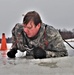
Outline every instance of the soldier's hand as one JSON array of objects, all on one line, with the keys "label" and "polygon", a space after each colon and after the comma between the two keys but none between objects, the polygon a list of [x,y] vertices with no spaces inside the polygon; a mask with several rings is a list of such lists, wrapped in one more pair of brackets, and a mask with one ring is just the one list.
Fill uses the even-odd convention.
[{"label": "soldier's hand", "polygon": [[33,54],[35,59],[37,59],[40,58],[38,59],[46,58],[46,53],[43,49],[39,47],[35,47],[33,50]]},{"label": "soldier's hand", "polygon": [[11,49],[7,54],[8,57],[11,58],[15,58],[15,53],[16,55],[17,51],[16,49]]}]

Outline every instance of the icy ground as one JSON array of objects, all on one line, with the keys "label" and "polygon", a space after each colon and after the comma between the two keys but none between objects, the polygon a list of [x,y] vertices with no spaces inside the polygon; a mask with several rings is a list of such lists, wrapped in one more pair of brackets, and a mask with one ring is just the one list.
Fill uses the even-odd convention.
[{"label": "icy ground", "polygon": [[[25,59],[23,56],[25,55],[25,51],[24,53],[22,53],[18,51],[17,55],[16,53],[16,58],[14,59],[10,59],[6,56],[6,52],[4,51],[0,51],[0,75],[74,75],[74,50],[71,48],[65,43],[63,44],[65,44],[69,54],[69,56],[65,57],[54,58],[40,59]],[[73,46],[74,46],[74,42],[68,42]],[[7,52],[10,48],[11,44],[7,44],[8,45],[8,49]]]}]

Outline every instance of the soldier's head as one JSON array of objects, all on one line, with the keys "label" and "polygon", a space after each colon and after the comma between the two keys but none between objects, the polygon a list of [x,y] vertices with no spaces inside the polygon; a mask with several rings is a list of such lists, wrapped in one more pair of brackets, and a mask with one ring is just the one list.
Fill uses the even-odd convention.
[{"label": "soldier's head", "polygon": [[23,19],[24,29],[25,32],[29,38],[34,37],[38,32],[40,28],[42,21],[39,14],[35,11],[31,11],[29,12],[25,15]]},{"label": "soldier's head", "polygon": [[42,23],[42,21],[39,14],[35,11],[31,11],[29,12],[24,16],[23,20],[23,24],[27,24],[31,21],[33,21],[36,27],[39,23]]}]

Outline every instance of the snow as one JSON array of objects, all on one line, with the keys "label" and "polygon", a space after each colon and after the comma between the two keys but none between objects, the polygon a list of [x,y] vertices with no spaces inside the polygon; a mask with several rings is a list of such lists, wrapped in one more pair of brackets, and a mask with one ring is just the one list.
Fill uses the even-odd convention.
[{"label": "snow", "polygon": [[74,38],[70,39],[66,39],[66,41],[70,42],[74,42]]}]

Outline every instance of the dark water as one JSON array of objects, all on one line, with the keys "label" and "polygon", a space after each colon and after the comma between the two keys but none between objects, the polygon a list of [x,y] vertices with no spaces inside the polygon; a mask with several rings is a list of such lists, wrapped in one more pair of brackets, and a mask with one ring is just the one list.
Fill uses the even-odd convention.
[{"label": "dark water", "polygon": [[[69,57],[70,56],[74,56],[74,49],[70,47],[66,42],[65,45],[68,52]],[[70,45],[74,47],[74,42],[68,42]]]}]

